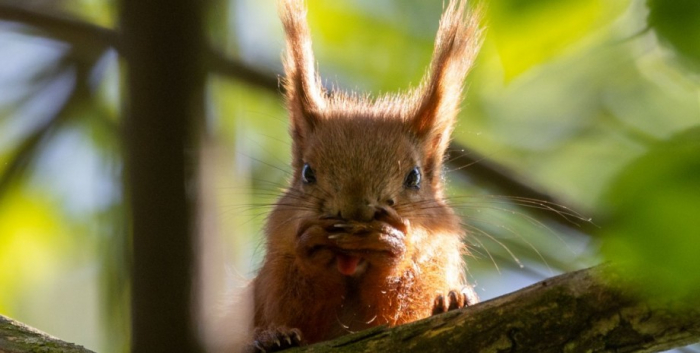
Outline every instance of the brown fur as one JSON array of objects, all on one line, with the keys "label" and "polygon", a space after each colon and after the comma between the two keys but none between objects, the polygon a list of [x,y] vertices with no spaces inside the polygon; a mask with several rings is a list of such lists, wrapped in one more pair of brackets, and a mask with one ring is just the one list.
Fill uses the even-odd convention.
[{"label": "brown fur", "polygon": [[[254,284],[255,327],[259,329],[299,328],[306,343],[317,342],[376,325],[397,325],[430,316],[436,294],[466,286],[462,256],[465,251],[459,219],[443,199],[442,163],[459,107],[464,78],[478,52],[480,32],[477,15],[467,11],[465,1],[451,0],[441,19],[429,72],[420,86],[402,95],[387,95],[374,100],[340,91],[326,92],[316,72],[303,0],[280,0],[280,13],[287,37],[284,83],[291,126],[294,178],[269,217],[266,228],[266,257]],[[354,276],[342,275],[336,267],[339,251],[363,258],[366,267]],[[418,165],[423,177],[420,189],[404,187],[405,176]],[[304,183],[301,176],[305,163],[315,171],[316,183]]]}]

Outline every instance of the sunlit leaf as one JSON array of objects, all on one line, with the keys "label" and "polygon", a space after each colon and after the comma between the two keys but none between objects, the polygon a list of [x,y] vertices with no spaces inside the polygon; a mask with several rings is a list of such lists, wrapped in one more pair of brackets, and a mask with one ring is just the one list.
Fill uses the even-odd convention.
[{"label": "sunlit leaf", "polygon": [[11,313],[16,301],[26,289],[58,271],[56,264],[65,249],[66,231],[56,212],[56,207],[38,194],[30,195],[14,190],[4,196],[0,205],[0,270],[0,312]]},{"label": "sunlit leaf", "polygon": [[648,23],[663,40],[668,45],[675,50],[693,67],[700,70],[700,1],[694,0],[648,0],[647,4],[649,8]]},{"label": "sunlit leaf", "polygon": [[623,265],[632,273],[642,274],[653,295],[697,293],[700,289],[700,278],[696,274],[700,264],[698,253],[700,246],[700,166],[700,127],[686,131],[654,147],[646,154],[628,166],[612,185],[611,190],[606,199],[611,218],[603,229],[604,253],[607,258]]},{"label": "sunlit leaf", "polygon": [[83,18],[89,22],[108,27],[113,27],[116,20],[116,9],[115,2],[111,1],[81,0],[74,0],[70,1],[66,1],[64,10],[65,10],[75,16]]},{"label": "sunlit leaf", "polygon": [[489,33],[494,39],[507,79],[513,78],[534,66],[549,60],[591,33],[615,19],[625,7],[628,1],[619,1],[611,7],[608,0],[495,0],[488,3],[489,17]]}]

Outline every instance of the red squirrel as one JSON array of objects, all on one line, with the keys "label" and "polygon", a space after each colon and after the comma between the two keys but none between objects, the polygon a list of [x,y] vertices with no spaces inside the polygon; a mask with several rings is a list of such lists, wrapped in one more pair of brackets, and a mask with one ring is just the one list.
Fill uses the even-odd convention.
[{"label": "red squirrel", "polygon": [[443,197],[443,161],[460,103],[464,79],[476,56],[480,45],[479,16],[461,0],[451,0],[445,9],[440,22],[430,67],[420,86],[404,94],[388,95],[374,99],[353,93],[325,89],[316,71],[304,2],[300,0],[280,0],[279,7],[286,36],[284,85],[292,139],[292,177],[289,187],[278,200],[266,223],[266,255],[253,285],[253,333],[251,351],[271,351],[330,339],[377,325],[399,325],[476,302],[476,295],[465,279],[463,256],[466,252],[460,220]]}]

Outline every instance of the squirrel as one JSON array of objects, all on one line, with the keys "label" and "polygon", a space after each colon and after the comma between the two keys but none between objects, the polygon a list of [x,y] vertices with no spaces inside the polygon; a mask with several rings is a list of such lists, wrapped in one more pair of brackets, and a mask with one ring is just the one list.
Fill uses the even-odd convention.
[{"label": "squirrel", "polygon": [[463,256],[466,252],[460,220],[444,199],[442,166],[461,100],[464,78],[475,60],[481,41],[478,11],[468,9],[465,0],[451,0],[442,15],[428,72],[420,85],[404,94],[388,95],[375,99],[334,89],[325,90],[317,73],[303,0],[279,0],[280,15],[286,35],[283,82],[292,138],[292,177],[289,186],[276,203],[266,222],[266,254],[258,274],[252,283],[253,336],[250,351],[273,351],[330,339],[378,325],[399,325],[477,302],[478,298],[465,279]]}]

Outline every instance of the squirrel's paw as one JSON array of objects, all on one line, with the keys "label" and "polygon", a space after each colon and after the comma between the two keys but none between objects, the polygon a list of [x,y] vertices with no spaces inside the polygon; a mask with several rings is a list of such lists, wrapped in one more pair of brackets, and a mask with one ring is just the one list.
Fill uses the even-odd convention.
[{"label": "squirrel's paw", "polygon": [[247,352],[250,353],[258,353],[275,352],[294,347],[300,346],[302,340],[301,331],[295,328],[290,329],[286,327],[277,327],[279,328],[265,329],[256,329],[255,331],[253,343],[248,347]]},{"label": "squirrel's paw", "polygon": [[433,304],[432,315],[438,314],[457,309],[475,304],[479,301],[471,287],[464,287],[461,291],[453,290],[450,291],[446,297],[439,293],[434,300]]}]

